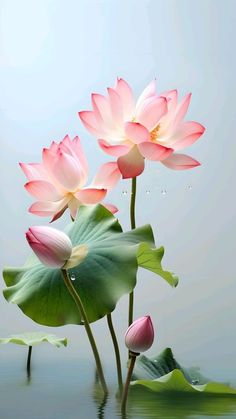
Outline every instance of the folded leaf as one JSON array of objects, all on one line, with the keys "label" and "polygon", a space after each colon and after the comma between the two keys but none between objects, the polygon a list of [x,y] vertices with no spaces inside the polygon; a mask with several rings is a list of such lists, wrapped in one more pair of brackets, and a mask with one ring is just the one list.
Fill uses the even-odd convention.
[{"label": "folded leaf", "polygon": [[187,368],[182,367],[176,360],[170,348],[167,348],[157,356],[151,359],[150,359],[143,355],[137,358],[137,360],[133,376],[135,381],[132,381],[132,386],[143,386],[155,392],[176,392],[207,393],[230,394],[236,395],[236,390],[223,383],[210,382],[210,380],[202,375],[197,367]]},{"label": "folded leaf", "polygon": [[161,262],[164,255],[164,249],[163,247],[157,248],[158,249],[152,247],[147,243],[141,243],[139,247],[137,255],[138,263],[139,266],[149,270],[157,274],[166,280],[172,287],[176,287],[178,284],[178,277],[174,275],[174,274],[168,271],[164,271],[161,265]]}]

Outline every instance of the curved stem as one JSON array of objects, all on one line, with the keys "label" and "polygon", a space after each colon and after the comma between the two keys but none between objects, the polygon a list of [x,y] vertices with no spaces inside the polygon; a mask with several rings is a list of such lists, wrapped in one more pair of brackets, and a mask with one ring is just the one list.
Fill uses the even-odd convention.
[{"label": "curved stem", "polygon": [[97,348],[87,316],[81,300],[79,295],[72,284],[69,278],[68,277],[66,270],[62,269],[61,269],[64,282],[68,290],[75,302],[80,313],[81,317],[84,322],[84,326],[93,352],[96,364],[97,370],[97,371],[102,388],[103,388],[104,394],[108,394],[108,391],[106,383],[104,376],[101,362],[99,354]]},{"label": "curved stem", "polygon": [[30,377],[31,369],[31,358],[32,350],[32,346],[29,346],[28,349],[27,364],[27,371],[28,377]]},{"label": "curved stem", "polygon": [[[136,192],[136,177],[135,177],[133,178],[132,179],[131,195],[130,208],[130,217],[131,229],[135,229],[136,228],[135,213]],[[129,295],[129,309],[128,322],[128,326],[130,326],[133,321],[133,316],[134,296],[134,292],[132,291]]]},{"label": "curved stem", "polygon": [[113,343],[115,353],[117,370],[117,374],[118,382],[120,393],[122,393],[123,388],[123,384],[122,373],[120,356],[119,347],[115,332],[113,325],[112,318],[111,313],[107,314],[107,319],[108,325]]},{"label": "curved stem", "polygon": [[130,352],[130,360],[129,369],[127,375],[126,381],[124,389],[122,396],[121,405],[121,409],[122,415],[125,415],[126,411],[126,406],[129,388],[130,383],[134,367],[137,355],[140,355],[132,352]]}]

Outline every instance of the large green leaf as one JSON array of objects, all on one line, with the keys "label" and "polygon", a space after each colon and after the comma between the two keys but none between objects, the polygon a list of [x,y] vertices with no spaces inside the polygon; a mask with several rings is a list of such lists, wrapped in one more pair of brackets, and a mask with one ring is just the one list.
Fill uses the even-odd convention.
[{"label": "large green leaf", "polygon": [[[88,254],[82,263],[68,271],[71,278],[75,278],[73,284],[82,300],[90,322],[95,321],[112,311],[121,296],[132,291],[136,284],[136,274],[138,266],[136,254],[140,243],[147,242],[154,247],[154,241],[151,227],[147,225],[123,234],[118,220],[107,210],[103,206],[99,205],[95,207],[81,207],[75,222],[71,223],[66,230],[74,246],[83,244],[88,247]],[[66,324],[81,324],[81,318],[77,308],[64,283],[60,270],[48,268],[41,264],[36,257],[32,256],[22,268],[6,268],[3,273],[4,278],[7,288],[3,292],[6,299],[10,302],[17,304],[24,313],[38,323],[50,326],[60,326]]]},{"label": "large green leaf", "polygon": [[139,266],[149,270],[157,274],[166,280],[171,286],[176,287],[178,284],[178,277],[171,272],[163,270],[161,264],[162,259],[164,255],[164,249],[163,247],[157,248],[153,248],[147,243],[141,243],[138,250],[137,254],[138,264]]},{"label": "large green leaf", "polygon": [[154,392],[177,392],[200,393],[212,393],[236,395],[236,390],[223,383],[212,382],[201,374],[197,368],[187,368],[181,367],[179,363],[176,361],[170,348],[166,348],[161,354],[151,359],[150,359],[143,355],[137,358],[137,361],[133,377],[136,380],[131,382],[132,386],[142,386]]},{"label": "large green leaf", "polygon": [[[67,271],[71,279],[75,279],[73,283],[82,300],[90,322],[94,322],[108,313],[112,312],[121,296],[132,291],[136,284],[136,274],[138,265],[157,273],[173,285],[175,280],[169,273],[162,270],[161,263],[163,252],[157,249],[156,254],[152,228],[148,225],[124,233],[117,219],[101,205],[94,206],[80,207],[76,220],[67,227],[66,231],[72,242],[73,246],[84,245],[88,248],[87,257],[77,266]],[[48,268],[41,264],[35,255],[32,255],[22,268],[6,268],[3,273],[4,280],[7,286],[3,293],[7,300],[18,305],[23,312],[37,323],[49,326],[60,326],[66,324],[81,324],[81,317],[76,306],[63,281],[60,270]],[[144,242],[156,257],[150,259],[150,263],[145,259]]]},{"label": "large green leaf", "polygon": [[175,369],[179,369],[184,375],[187,380],[192,383],[203,384],[210,380],[200,374],[199,369],[195,367],[187,368],[182,367],[176,360],[171,349],[172,348],[166,348],[158,355],[152,358],[149,358],[144,355],[139,356],[137,359],[133,376],[136,380],[141,379],[155,379],[167,374]]},{"label": "large green leaf", "polygon": [[205,384],[199,385],[194,385],[189,383],[181,371],[176,369],[171,372],[161,377],[154,380],[139,380],[131,382],[131,385],[140,385],[145,387],[152,391],[157,392],[180,392],[197,393],[220,394],[236,395],[236,390],[225,384],[221,383],[213,382],[209,382]]},{"label": "large green leaf", "polygon": [[67,338],[60,338],[55,335],[39,332],[33,332],[31,333],[26,333],[11,335],[10,337],[6,338],[0,338],[0,344],[4,344],[11,343],[28,346],[34,346],[42,343],[45,342],[52,344],[54,346],[58,347],[67,346]]}]

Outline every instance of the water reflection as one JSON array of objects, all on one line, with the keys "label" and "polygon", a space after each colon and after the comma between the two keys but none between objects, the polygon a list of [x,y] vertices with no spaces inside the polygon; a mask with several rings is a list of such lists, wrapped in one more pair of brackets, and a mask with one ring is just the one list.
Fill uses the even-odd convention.
[{"label": "water reflection", "polygon": [[20,364],[18,358],[14,361],[8,357],[7,362],[0,356],[0,370],[1,374],[0,387],[0,417],[5,419],[19,417],[26,419],[63,419],[67,418],[74,419],[125,419],[193,419],[217,417],[221,419],[230,418],[236,418],[236,397],[206,396],[199,394],[190,395],[156,394],[140,387],[130,389],[126,415],[122,415],[120,409],[120,399],[116,379],[115,370],[107,368],[106,372],[109,386],[109,396],[105,397],[94,373],[94,367],[89,359],[82,362],[75,360],[70,360],[66,358],[64,363],[51,359],[38,362],[36,358],[32,372],[32,381],[27,377],[24,363]]},{"label": "water reflection", "polygon": [[99,383],[98,375],[96,369],[95,372],[95,377],[94,381],[93,390],[92,394],[93,400],[97,406],[97,419],[104,419],[105,417],[105,408],[107,404],[108,400],[108,395],[104,395],[103,391]]},{"label": "water reflection", "polygon": [[236,398],[231,396],[223,396],[225,397],[198,394],[192,395],[175,394],[171,393],[167,394],[155,394],[147,390],[137,388],[137,389],[132,388],[129,395],[128,418],[133,418],[137,419],[146,418],[144,419],[152,418],[159,419],[169,418],[182,419],[195,417],[221,417],[219,418],[229,417],[236,418]]}]

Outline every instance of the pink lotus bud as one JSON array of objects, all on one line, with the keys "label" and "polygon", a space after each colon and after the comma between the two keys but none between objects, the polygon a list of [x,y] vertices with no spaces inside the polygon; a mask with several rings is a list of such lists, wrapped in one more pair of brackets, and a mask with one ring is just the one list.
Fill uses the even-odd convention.
[{"label": "pink lotus bud", "polygon": [[125,337],[125,343],[128,349],[133,352],[138,353],[143,352],[149,349],[152,345],[154,338],[154,331],[152,322],[150,316],[144,316],[134,321],[129,327],[126,332]]},{"label": "pink lotus bud", "polygon": [[44,265],[54,268],[56,267],[61,268],[66,262],[70,258],[72,251],[72,244],[68,236],[64,233],[54,228],[46,226],[35,226],[30,228],[26,233],[26,237],[29,244],[37,256]]}]

